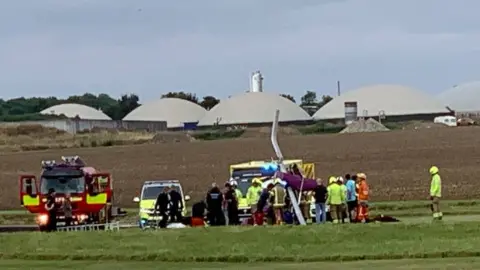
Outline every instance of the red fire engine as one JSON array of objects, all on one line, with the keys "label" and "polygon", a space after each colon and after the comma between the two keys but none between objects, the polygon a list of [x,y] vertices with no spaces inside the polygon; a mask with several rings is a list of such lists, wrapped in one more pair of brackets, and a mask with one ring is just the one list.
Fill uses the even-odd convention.
[{"label": "red fire engine", "polygon": [[41,230],[45,229],[48,219],[47,211],[45,207],[48,192],[53,189],[56,194],[55,200],[58,206],[57,221],[57,226],[63,226],[65,217],[61,206],[67,194],[69,194],[72,208],[72,225],[80,225],[96,223],[107,223],[113,218],[112,211],[113,191],[111,174],[107,173],[99,173],[92,167],[88,167],[78,156],[62,157],[63,162],[57,163],[54,161],[42,161],[42,171],[39,179],[34,175],[20,175],[19,179],[20,183],[20,195],[21,205],[27,209],[31,213],[37,214],[36,221]]}]

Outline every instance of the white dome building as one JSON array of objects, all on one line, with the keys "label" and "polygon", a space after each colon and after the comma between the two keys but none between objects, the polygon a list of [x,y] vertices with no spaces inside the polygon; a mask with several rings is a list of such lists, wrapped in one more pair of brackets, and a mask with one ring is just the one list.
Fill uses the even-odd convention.
[{"label": "white dome building", "polygon": [[261,92],[248,92],[223,100],[209,111],[205,115],[198,124],[198,126],[211,126],[216,124],[221,125],[250,124],[272,123],[276,109],[280,110],[279,122],[286,122],[309,121],[313,119],[300,107],[291,101],[283,97],[278,94]]},{"label": "white dome building", "polygon": [[438,100],[456,112],[480,112],[480,81],[475,81],[457,85],[441,93],[437,96]]},{"label": "white dome building", "polygon": [[197,122],[205,115],[206,111],[204,108],[199,105],[189,101],[177,98],[163,98],[143,104],[131,112],[122,119],[125,121],[167,121],[167,128],[180,128],[184,126],[184,123],[190,123]]},{"label": "white dome building", "polygon": [[69,118],[74,118],[79,117],[80,119],[97,120],[111,120],[111,118],[100,110],[97,110],[91,107],[84,105],[71,103],[62,104],[53,106],[48,108],[41,111],[40,114],[49,115],[64,115]]},{"label": "white dome building", "polygon": [[336,120],[345,118],[345,102],[357,102],[357,106],[358,116],[373,117],[377,117],[382,111],[387,118],[391,116],[418,116],[417,118],[428,117],[432,115],[449,114],[450,112],[446,107],[434,97],[420,91],[408,87],[397,85],[373,85],[359,88],[355,90],[349,91],[335,98],[317,111],[312,117],[316,120]]}]

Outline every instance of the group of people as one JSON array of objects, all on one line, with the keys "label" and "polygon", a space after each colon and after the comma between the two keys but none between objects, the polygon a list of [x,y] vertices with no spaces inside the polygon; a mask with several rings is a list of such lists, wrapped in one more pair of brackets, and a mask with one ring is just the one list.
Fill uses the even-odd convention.
[{"label": "group of people", "polygon": [[173,186],[166,186],[158,196],[155,205],[155,209],[161,218],[158,225],[162,228],[166,228],[168,223],[182,222],[183,218],[182,213],[184,207],[183,203],[182,196]]}]

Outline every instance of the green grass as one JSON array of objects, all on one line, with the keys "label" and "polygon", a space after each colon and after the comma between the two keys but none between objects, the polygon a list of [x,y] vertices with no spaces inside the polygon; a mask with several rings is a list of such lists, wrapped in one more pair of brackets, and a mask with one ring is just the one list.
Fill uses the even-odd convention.
[{"label": "green grass", "polygon": [[118,232],[107,232],[33,233],[0,234],[0,259],[59,260],[147,261],[182,262],[298,262],[329,261],[342,261],[415,258],[468,257],[480,256],[480,227],[474,221],[456,224],[445,223],[425,224],[368,224],[326,225],[302,227],[243,227],[199,228],[157,231],[126,230]]},{"label": "green grass", "polygon": [[396,260],[343,262],[343,263],[334,262],[294,263],[248,263],[244,264],[226,263],[173,263],[151,262],[118,262],[86,261],[56,261],[58,262],[47,261],[0,260],[0,268],[5,270],[44,269],[70,269],[101,270],[107,269],[126,270],[162,269],[177,270],[191,269],[242,270],[247,270],[251,269],[256,270],[272,269],[283,270],[295,270],[300,267],[306,269],[356,270],[357,269],[375,269],[379,270],[410,269],[426,270],[433,269],[437,270],[448,269],[480,269],[480,258],[456,258],[454,259],[444,259],[440,260],[434,259],[422,259]]}]

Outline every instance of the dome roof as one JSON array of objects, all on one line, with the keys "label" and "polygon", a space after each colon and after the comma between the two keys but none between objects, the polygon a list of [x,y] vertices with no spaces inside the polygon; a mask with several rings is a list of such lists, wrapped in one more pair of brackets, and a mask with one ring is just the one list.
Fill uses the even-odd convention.
[{"label": "dome roof", "polygon": [[413,115],[424,114],[449,113],[449,110],[435,98],[415,89],[398,85],[374,85],[359,88],[355,90],[349,91],[335,98],[320,109],[313,115],[314,119],[340,119],[345,117],[344,102],[357,102],[357,108],[359,116],[363,115],[365,110],[367,111],[367,116],[378,116],[380,111],[384,111],[386,116]]},{"label": "dome roof", "polygon": [[273,121],[275,110],[280,109],[280,122],[308,121],[312,119],[304,110],[294,103],[278,94],[261,92],[248,92],[223,100],[209,111],[205,115],[199,122],[198,126],[211,126],[218,122],[219,125],[225,125],[255,123],[268,123]]},{"label": "dome roof", "polygon": [[50,107],[41,111],[40,114],[49,115],[59,115],[63,114],[69,118],[74,118],[78,116],[80,119],[99,120],[111,120],[111,118],[100,110],[97,110],[91,107],[81,104],[67,103],[65,104],[61,104]]},{"label": "dome roof", "polygon": [[480,111],[480,81],[475,81],[457,85],[441,93],[437,96],[438,100],[447,106],[451,109],[455,111],[463,111],[467,112],[472,111]]},{"label": "dome roof", "polygon": [[184,123],[198,122],[205,114],[206,110],[199,105],[189,101],[177,98],[163,98],[146,103],[138,107],[123,118],[126,121],[167,121],[167,128],[174,128],[183,127]]}]

